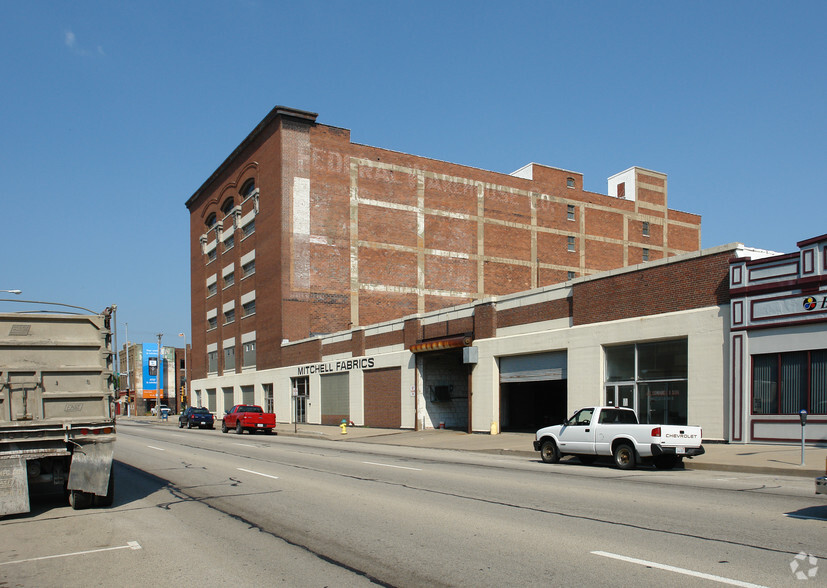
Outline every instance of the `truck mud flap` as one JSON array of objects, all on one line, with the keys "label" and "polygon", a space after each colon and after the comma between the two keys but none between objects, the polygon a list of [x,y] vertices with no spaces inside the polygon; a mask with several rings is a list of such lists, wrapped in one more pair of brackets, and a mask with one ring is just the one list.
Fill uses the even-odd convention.
[{"label": "truck mud flap", "polygon": [[107,494],[110,472],[114,454],[114,441],[111,442],[98,442],[84,444],[76,447],[72,455],[67,489],[91,493],[102,497]]},{"label": "truck mud flap", "polygon": [[27,474],[27,467],[25,459],[21,457],[0,459],[0,516],[13,514],[26,513],[30,511]]}]

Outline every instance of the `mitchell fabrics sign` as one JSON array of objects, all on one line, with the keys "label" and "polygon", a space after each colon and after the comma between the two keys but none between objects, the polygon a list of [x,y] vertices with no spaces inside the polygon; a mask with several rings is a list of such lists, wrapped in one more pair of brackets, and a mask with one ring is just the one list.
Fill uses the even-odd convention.
[{"label": "mitchell fabrics sign", "polygon": [[339,360],[330,362],[325,362],[298,367],[298,375],[303,376],[308,375],[343,372],[360,369],[366,369],[373,368],[375,363],[374,358],[362,358],[356,359]]}]

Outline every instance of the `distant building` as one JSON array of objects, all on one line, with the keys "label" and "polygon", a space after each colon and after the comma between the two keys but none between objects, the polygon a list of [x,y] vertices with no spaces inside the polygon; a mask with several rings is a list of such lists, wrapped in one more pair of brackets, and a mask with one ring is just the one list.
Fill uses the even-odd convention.
[{"label": "distant building", "polygon": [[[385,337],[393,347],[397,336],[384,334],[375,325],[460,305],[472,305],[488,298],[558,284],[611,270],[700,250],[700,216],[667,208],[667,175],[635,167],[608,178],[607,195],[584,191],[582,174],[532,163],[513,173],[503,174],[353,143],[348,130],[316,123],[317,114],[276,106],[189,199],[192,319],[191,390],[201,392],[205,406],[209,389],[216,409],[251,398],[263,404],[296,391],[288,381],[284,390],[263,387],[262,372],[306,362],[308,345],[321,355],[323,335],[326,354],[356,357]],[[335,345],[326,335],[345,332]]]},{"label": "distant building", "polygon": [[185,381],[183,358],[184,349],[162,346],[161,360],[158,364],[157,343],[135,343],[127,342],[122,347],[119,355],[120,369],[120,391],[127,391],[126,396],[134,414],[149,414],[156,401],[157,383],[158,374],[161,373],[161,384],[160,395],[162,404],[166,404],[176,412],[180,410],[183,393],[182,387]]}]

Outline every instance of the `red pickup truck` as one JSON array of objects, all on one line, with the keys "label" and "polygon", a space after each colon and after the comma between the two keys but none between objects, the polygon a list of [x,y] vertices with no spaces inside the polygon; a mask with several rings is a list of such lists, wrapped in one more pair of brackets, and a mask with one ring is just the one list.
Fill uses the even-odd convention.
[{"label": "red pickup truck", "polygon": [[240,404],[232,407],[232,409],[224,415],[222,422],[222,433],[227,433],[230,429],[234,428],[237,434],[243,434],[245,429],[251,432],[259,430],[272,434],[276,425],[276,415],[273,413],[265,413],[260,406]]}]

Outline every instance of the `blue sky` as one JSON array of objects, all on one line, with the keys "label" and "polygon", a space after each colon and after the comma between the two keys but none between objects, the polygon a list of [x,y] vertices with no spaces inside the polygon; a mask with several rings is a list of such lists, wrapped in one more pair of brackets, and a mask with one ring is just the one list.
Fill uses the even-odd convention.
[{"label": "blue sky", "polygon": [[629,2],[343,1],[269,2],[262,0],[29,2],[0,2],[0,84],[0,196],[4,211],[4,245],[0,260],[0,289],[22,288],[24,299],[66,302],[98,310],[117,303],[120,343],[128,322],[130,340],[152,342],[161,331],[164,344],[182,345],[181,331],[190,339],[188,217],[184,203],[275,104],[317,112],[319,123],[351,129],[352,141],[509,174],[531,161],[584,173],[585,189],[605,194],[607,177],[636,165],[668,174],[670,207],[702,215],[703,248],[734,242],[782,252],[794,251],[799,240],[827,233],[824,191],[827,85],[827,2]]}]

